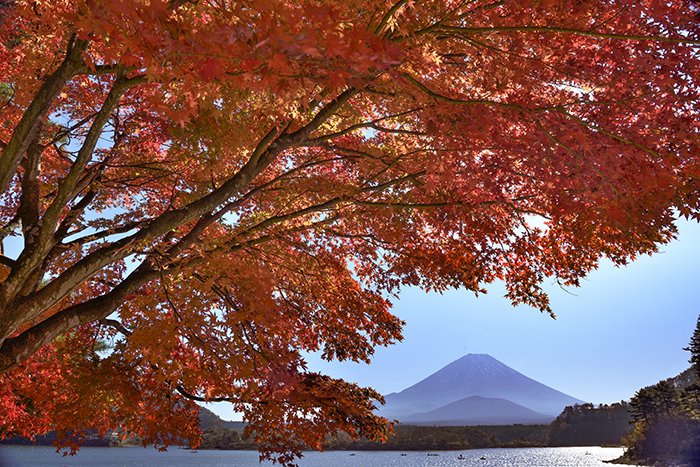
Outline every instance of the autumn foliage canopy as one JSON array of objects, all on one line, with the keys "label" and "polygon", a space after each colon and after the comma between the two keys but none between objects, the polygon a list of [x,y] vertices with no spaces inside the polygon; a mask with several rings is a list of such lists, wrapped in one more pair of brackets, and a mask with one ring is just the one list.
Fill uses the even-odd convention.
[{"label": "autumn foliage canopy", "polygon": [[458,286],[479,293],[490,281],[505,281],[509,300],[551,311],[540,284],[547,279],[572,287],[604,257],[621,264],[674,238],[677,216],[698,217],[700,164],[700,17],[691,0],[422,0],[243,0],[0,0],[0,317],[0,437],[58,431],[60,442],[70,446],[92,429],[138,435],[159,447],[178,442],[198,443],[196,401],[229,400],[245,417],[264,454],[288,463],[303,445],[320,448],[325,434],[339,431],[380,440],[387,432],[387,421],[372,415],[374,391],[306,370],[304,352],[319,352],[327,359],[368,361],[374,348],[401,339],[401,322],[390,313],[390,298],[407,285],[439,291]]}]

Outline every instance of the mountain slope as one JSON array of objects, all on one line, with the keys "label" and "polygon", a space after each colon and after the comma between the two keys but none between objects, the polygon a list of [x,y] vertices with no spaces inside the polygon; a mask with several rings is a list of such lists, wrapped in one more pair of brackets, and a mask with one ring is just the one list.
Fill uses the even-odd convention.
[{"label": "mountain slope", "polygon": [[458,425],[492,425],[549,423],[553,417],[535,412],[527,408],[504,399],[492,398],[486,398],[479,396],[471,396],[448,404],[432,411],[419,413],[404,417],[403,422],[411,424]]},{"label": "mountain slope", "polygon": [[245,429],[246,423],[238,421],[227,421],[222,419],[213,412],[205,407],[199,406],[199,412],[200,428],[203,430],[213,429],[211,430],[236,429]]},{"label": "mountain slope", "polygon": [[505,399],[541,414],[555,418],[566,406],[584,402],[538,382],[514,370],[486,354],[469,354],[444,367],[431,375],[403,391],[385,396],[386,405],[378,412],[385,417],[400,419],[419,412],[427,412],[467,397],[478,396],[489,398]]}]

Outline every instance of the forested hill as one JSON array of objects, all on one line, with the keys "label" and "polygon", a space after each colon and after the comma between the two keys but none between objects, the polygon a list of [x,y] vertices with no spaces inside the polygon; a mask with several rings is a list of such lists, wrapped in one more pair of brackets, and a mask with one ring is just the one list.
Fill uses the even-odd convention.
[{"label": "forested hill", "polygon": [[700,466],[700,377],[692,368],[675,377],[664,380],[654,385],[640,389],[630,401],[630,409],[633,421],[633,428],[625,443],[628,448],[624,460],[653,464],[660,462],[669,462],[677,465]]},{"label": "forested hill", "polygon": [[246,423],[238,421],[225,421],[208,409],[204,407],[200,407],[199,411],[200,427],[203,431],[206,430],[222,429],[241,430],[246,426]]},{"label": "forested hill", "polygon": [[622,461],[629,462],[637,462],[653,465],[657,463],[693,466],[700,466],[700,315],[688,347],[684,349],[691,353],[691,367],[677,376],[661,381],[657,384],[640,389],[630,401],[631,411],[634,424],[632,433],[625,439],[628,448]]},{"label": "forested hill", "polygon": [[622,438],[628,434],[631,428],[631,416],[628,403],[624,401],[608,405],[600,405],[596,407],[592,404],[585,404],[566,407],[562,413],[549,425],[547,444],[551,446],[620,445]]}]

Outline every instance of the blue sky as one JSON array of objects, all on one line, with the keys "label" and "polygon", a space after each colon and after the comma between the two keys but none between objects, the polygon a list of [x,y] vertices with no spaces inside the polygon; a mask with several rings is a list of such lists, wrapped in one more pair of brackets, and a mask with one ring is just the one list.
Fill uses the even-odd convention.
[{"label": "blue sky", "polygon": [[490,286],[488,295],[476,297],[467,291],[453,291],[443,294],[430,294],[414,289],[404,291],[393,311],[406,321],[404,341],[389,348],[378,349],[371,366],[354,364],[329,364],[313,358],[311,366],[378,389],[384,393],[400,390],[467,353],[488,353],[522,373],[581,399],[594,402],[612,402],[628,398],[640,387],[674,375],[688,367],[689,353],[682,350],[688,343],[700,311],[697,298],[698,282],[697,268],[700,263],[700,225],[693,222],[679,222],[680,237],[653,256],[644,256],[624,268],[605,262],[585,280],[580,288],[563,290],[555,285],[548,286],[557,320],[525,306],[512,307],[501,284]]},{"label": "blue sky", "polygon": [[[580,288],[563,290],[555,285],[548,286],[557,320],[525,306],[514,308],[504,296],[504,288],[499,283],[491,286],[488,294],[477,297],[467,291],[453,291],[443,294],[428,294],[416,289],[404,290],[393,311],[406,321],[404,341],[387,348],[378,348],[371,365],[323,361],[315,356],[309,357],[309,368],[367,386],[371,386],[385,394],[400,391],[467,353],[487,353],[522,373],[543,383],[580,399],[596,403],[610,403],[629,399],[638,389],[675,375],[688,368],[689,353],[682,350],[688,344],[700,312],[698,269],[700,262],[700,225],[695,222],[678,221],[679,237],[652,256],[644,256],[625,267],[616,267],[606,261],[584,281]],[[225,418],[237,418],[226,406],[210,407]]]}]

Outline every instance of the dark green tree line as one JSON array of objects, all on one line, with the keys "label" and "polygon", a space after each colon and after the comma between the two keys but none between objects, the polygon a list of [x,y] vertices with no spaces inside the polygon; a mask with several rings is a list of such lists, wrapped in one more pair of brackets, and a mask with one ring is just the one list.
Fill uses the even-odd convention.
[{"label": "dark green tree line", "polygon": [[630,420],[629,404],[624,402],[595,406],[591,403],[566,407],[562,413],[552,422],[549,429],[547,442],[548,446],[583,446],[606,445],[619,445],[623,437],[630,432]]},{"label": "dark green tree line", "polygon": [[655,385],[639,389],[630,402],[630,410],[633,422],[633,430],[625,440],[628,447],[627,457],[636,460],[674,462],[696,465],[700,465],[700,316],[689,345],[685,350],[691,352],[691,368],[676,377],[661,381]]}]

